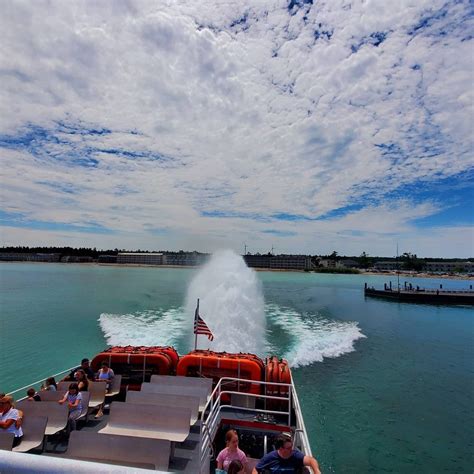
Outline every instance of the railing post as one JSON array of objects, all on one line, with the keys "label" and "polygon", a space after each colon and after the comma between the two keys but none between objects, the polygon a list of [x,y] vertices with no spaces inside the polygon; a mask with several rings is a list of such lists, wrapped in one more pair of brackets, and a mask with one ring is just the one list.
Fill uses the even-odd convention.
[{"label": "railing post", "polygon": [[291,426],[291,405],[293,385],[290,388],[289,392],[288,390],[288,426],[292,427]]}]

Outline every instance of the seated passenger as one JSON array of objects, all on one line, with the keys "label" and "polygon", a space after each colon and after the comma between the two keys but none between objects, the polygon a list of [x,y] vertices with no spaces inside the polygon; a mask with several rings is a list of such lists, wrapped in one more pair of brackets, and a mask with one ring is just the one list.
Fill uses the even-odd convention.
[{"label": "seated passenger", "polygon": [[233,460],[229,465],[228,469],[227,474],[245,474],[245,472],[243,464],[238,460]]},{"label": "seated passenger", "polygon": [[269,453],[262,458],[253,469],[252,474],[260,474],[268,471],[272,473],[283,473],[287,474],[300,472],[304,465],[311,468],[314,474],[320,474],[319,466],[317,460],[310,456],[305,456],[300,450],[293,449],[293,445],[291,435],[287,434],[281,434],[277,439],[275,444],[276,450]]},{"label": "seated passenger", "polygon": [[50,377],[48,378],[47,378],[41,388],[41,391],[57,391],[57,385],[54,377]]},{"label": "seated passenger", "polygon": [[31,388],[27,390],[27,400],[30,401],[41,401],[41,398],[34,388]]},{"label": "seated passenger", "polygon": [[80,369],[75,372],[74,377],[74,378],[77,383],[80,392],[81,391],[88,391],[89,382],[87,377],[85,371],[81,369]]},{"label": "seated passenger", "polygon": [[109,364],[105,361],[101,363],[101,368],[98,372],[96,376],[96,380],[99,381],[106,381],[107,383],[107,389],[109,392],[111,384],[113,380],[115,375],[113,370],[109,367]]},{"label": "seated passenger", "polygon": [[85,373],[88,379],[93,380],[94,380],[94,373],[90,366],[90,364],[89,359],[85,358],[83,358],[80,366],[72,370],[69,374],[64,380],[70,381],[74,381],[74,375],[77,371],[82,369]]},{"label": "seated passenger", "polygon": [[236,430],[232,429],[227,432],[225,438],[226,443],[226,447],[218,454],[217,459],[217,468],[222,470],[228,471],[229,466],[233,460],[237,460],[241,462],[244,467],[247,465],[247,458],[244,452],[238,448],[238,444],[239,440]]},{"label": "seated passenger", "polygon": [[[13,447],[18,446],[21,442],[23,436],[23,432],[21,427],[21,423],[22,413],[18,410],[13,407],[13,398],[10,396],[3,396],[0,400],[0,429],[9,432],[14,433]],[[20,424],[20,426],[16,425]]]},{"label": "seated passenger", "polygon": [[[17,409],[17,411],[19,415],[15,423],[16,427],[19,428],[22,426],[23,418],[23,411]],[[6,394],[2,392],[0,392],[0,399],[1,399],[6,396]],[[12,407],[15,408],[15,407],[12,400]],[[10,398],[13,400],[11,396]],[[1,408],[0,411],[1,413]]]},{"label": "seated passenger", "polygon": [[81,415],[82,409],[82,395],[79,390],[78,383],[72,383],[69,387],[68,391],[61,400],[58,401],[59,404],[63,404],[67,402],[69,410],[67,430],[66,428],[67,435],[71,431],[76,429],[76,422],[77,418]]},{"label": "seated passenger", "polygon": [[[107,392],[110,392],[111,384],[115,376],[114,371],[110,368],[108,363],[104,360],[101,365],[101,368],[97,374],[96,381],[106,381]],[[96,419],[103,417],[103,411],[105,402],[101,404],[97,413],[95,416]]]}]

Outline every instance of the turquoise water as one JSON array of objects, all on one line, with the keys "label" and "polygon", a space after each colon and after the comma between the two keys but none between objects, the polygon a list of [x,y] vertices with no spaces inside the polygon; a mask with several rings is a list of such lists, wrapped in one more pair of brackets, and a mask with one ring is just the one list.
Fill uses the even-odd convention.
[{"label": "turquoise water", "polygon": [[[363,298],[363,283],[382,286],[388,277],[259,272],[265,303],[265,344],[255,348],[260,354],[272,349],[288,358],[296,367],[293,372],[314,454],[319,459],[324,472],[348,473],[365,472],[473,472],[474,329],[472,308],[463,307],[441,307],[403,304]],[[48,264],[0,263],[0,390],[8,391],[76,364],[84,356],[91,356],[110,343],[174,344],[181,353],[191,349],[191,315],[186,312],[185,302],[189,284],[198,270]],[[440,283],[446,288],[467,288],[468,281],[405,279],[416,285],[434,287]],[[245,333],[245,325],[235,330],[251,339],[254,335]],[[219,324],[208,314],[206,320],[211,327]]]}]

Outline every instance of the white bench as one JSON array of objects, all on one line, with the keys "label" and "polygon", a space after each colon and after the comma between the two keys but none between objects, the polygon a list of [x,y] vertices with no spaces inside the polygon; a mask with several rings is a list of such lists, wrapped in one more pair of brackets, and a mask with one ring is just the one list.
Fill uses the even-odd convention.
[{"label": "white bench", "polygon": [[1,430],[0,433],[0,450],[4,450],[11,451],[12,449],[14,438],[14,433]]},{"label": "white bench", "polygon": [[42,402],[47,401],[57,401],[61,400],[64,396],[66,392],[67,391],[40,391],[39,394]]},{"label": "white bench", "polygon": [[149,404],[159,406],[165,406],[177,408],[189,408],[191,411],[190,425],[194,425],[198,419],[199,413],[199,397],[195,397],[183,395],[178,395],[147,393],[136,391],[127,391],[126,403],[145,404]]},{"label": "white bench", "polygon": [[68,391],[70,385],[77,382],[73,380],[74,381],[62,381],[57,383],[57,391],[61,392],[65,392]]},{"label": "white bench", "polygon": [[93,409],[97,408],[105,402],[106,391],[107,389],[106,385],[107,385],[105,381],[101,381],[91,382],[90,380],[88,387],[88,392],[90,393],[89,408]]},{"label": "white bench", "polygon": [[150,383],[158,383],[164,385],[170,385],[190,387],[197,387],[207,389],[208,395],[210,395],[212,391],[213,378],[192,377],[180,376],[158,375],[152,375],[151,378]]},{"label": "white bench", "polygon": [[165,394],[172,395],[182,395],[199,397],[200,400],[199,405],[199,411],[203,410],[208,400],[209,396],[206,388],[189,386],[165,385],[154,383],[145,383],[147,382],[141,384],[141,391],[144,393]]},{"label": "white bench", "polygon": [[115,396],[119,394],[121,389],[121,385],[122,375],[120,374],[115,374],[115,375],[112,381],[109,392],[106,393],[106,398]]},{"label": "white bench", "polygon": [[128,436],[96,433],[80,431],[73,431],[70,436],[67,452],[67,457],[77,459],[89,461],[95,461],[113,464],[117,463],[135,467],[150,468],[156,470],[167,471],[169,466],[170,448],[171,442],[164,440],[150,439],[146,439]]},{"label": "white bench", "polygon": [[18,452],[26,452],[40,447],[43,451],[43,443],[46,432],[46,430],[48,419],[46,416],[36,416],[26,415],[22,424],[23,437],[21,443],[17,446],[13,448],[13,451]]},{"label": "white bench", "polygon": [[175,408],[168,406],[159,406],[143,404],[136,404],[121,402],[114,402],[111,407],[108,423],[106,427],[99,431],[98,433],[113,434],[136,437],[162,439],[177,442],[182,442],[188,437],[190,429],[191,410],[188,408]]},{"label": "white bench", "polygon": [[66,403],[61,405],[56,401],[35,402],[33,401],[23,400],[17,403],[17,408],[23,411],[26,420],[27,417],[47,417],[47,422],[45,434],[46,436],[52,435],[66,428],[68,420],[68,415],[69,411]]}]

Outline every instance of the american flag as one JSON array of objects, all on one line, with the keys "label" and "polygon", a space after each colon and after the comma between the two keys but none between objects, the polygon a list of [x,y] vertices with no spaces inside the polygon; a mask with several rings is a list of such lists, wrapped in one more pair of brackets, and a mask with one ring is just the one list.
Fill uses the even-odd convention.
[{"label": "american flag", "polygon": [[197,305],[195,312],[194,329],[194,334],[200,334],[207,335],[208,339],[212,342],[214,338],[213,335],[211,331],[203,319],[200,317],[199,312],[199,300],[198,298]]}]

